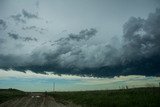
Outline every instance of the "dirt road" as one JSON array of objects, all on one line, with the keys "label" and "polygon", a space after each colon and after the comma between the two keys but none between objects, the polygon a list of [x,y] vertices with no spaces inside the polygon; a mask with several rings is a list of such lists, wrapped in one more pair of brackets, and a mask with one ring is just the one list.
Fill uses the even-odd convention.
[{"label": "dirt road", "polygon": [[0,103],[0,107],[81,107],[79,106],[78,106],[72,103],[64,104],[60,103],[55,101],[55,99],[49,96],[46,96],[42,94],[38,93],[34,94],[36,93],[29,95],[29,96],[16,99],[12,100],[10,100],[1,104]]}]

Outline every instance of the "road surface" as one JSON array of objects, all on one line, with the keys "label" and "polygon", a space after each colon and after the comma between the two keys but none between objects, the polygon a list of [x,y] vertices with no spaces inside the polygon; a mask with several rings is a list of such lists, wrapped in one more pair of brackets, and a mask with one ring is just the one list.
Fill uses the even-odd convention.
[{"label": "road surface", "polygon": [[12,100],[10,100],[1,104],[0,103],[0,107],[81,107],[72,103],[63,104],[55,101],[56,100],[52,97],[43,95],[44,94],[37,93],[33,93],[35,94],[31,94],[30,96],[19,98]]}]

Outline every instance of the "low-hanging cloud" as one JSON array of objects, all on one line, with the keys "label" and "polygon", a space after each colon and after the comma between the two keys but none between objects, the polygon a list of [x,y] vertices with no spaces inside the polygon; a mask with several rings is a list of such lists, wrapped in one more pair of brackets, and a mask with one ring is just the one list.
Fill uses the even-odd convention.
[{"label": "low-hanging cloud", "polygon": [[[39,72],[43,73],[44,71],[48,71],[53,72],[57,74],[65,74],[89,76],[104,77],[108,76],[129,75],[133,74],[146,75],[159,76],[160,74],[160,15],[160,9],[157,9],[155,13],[150,13],[147,19],[132,17],[124,24],[123,31],[123,38],[122,42],[118,48],[114,45],[106,43],[88,45],[88,41],[98,35],[98,31],[94,28],[88,29],[83,30],[76,34],[71,33],[66,37],[60,39],[48,45],[43,45],[33,50],[31,54],[27,55],[27,58],[18,58],[22,64],[16,63],[10,63],[15,60],[16,57],[8,56],[4,55],[0,57],[0,68],[11,69],[9,68],[15,69],[20,71],[31,70],[35,72]],[[13,59],[8,61],[10,66],[12,64],[12,67],[8,66],[8,62],[2,62],[6,59]],[[36,17],[31,15],[26,15],[26,17]],[[16,39],[16,36],[12,35],[14,39]],[[119,43],[117,39],[117,43]]]}]

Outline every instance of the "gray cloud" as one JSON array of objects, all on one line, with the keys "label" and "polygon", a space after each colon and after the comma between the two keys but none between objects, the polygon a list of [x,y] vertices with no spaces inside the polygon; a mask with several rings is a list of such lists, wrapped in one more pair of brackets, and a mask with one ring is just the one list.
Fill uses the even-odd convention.
[{"label": "gray cloud", "polygon": [[37,38],[27,37],[22,37],[17,34],[13,33],[8,33],[9,37],[10,37],[15,40],[19,40],[18,39],[28,42],[26,41],[37,41]]},{"label": "gray cloud", "polygon": [[21,38],[20,37],[18,34],[16,34],[12,33],[8,33],[9,37],[10,37],[16,40]]},{"label": "gray cloud", "polygon": [[22,30],[31,30],[41,33],[41,34],[45,32],[46,31],[48,31],[46,29],[37,27],[35,26],[28,26],[26,27],[22,27]]},{"label": "gray cloud", "polygon": [[[44,53],[41,55],[33,55],[35,56],[39,56],[45,59],[46,63],[47,63],[51,64],[50,63],[61,66],[62,65],[63,67],[61,59],[63,56],[64,55],[69,54],[67,53],[75,54],[78,49],[81,50],[78,48],[82,47],[79,45],[80,40],[85,40],[85,41],[92,37],[96,35],[97,31],[98,30],[91,28],[93,29],[89,29],[88,31],[88,29],[80,31],[79,34],[74,34],[74,38],[70,36],[70,35],[69,33],[68,37],[64,38],[60,38],[59,40],[55,41],[54,46],[52,42],[51,44],[52,48],[56,47],[56,49],[54,50],[50,49],[53,51],[49,52],[48,51],[44,52],[35,52],[34,54]],[[40,51],[42,50],[44,49],[40,49]],[[81,54],[80,52],[79,55]],[[32,59],[34,59],[33,57]],[[78,55],[78,52],[77,53]]]},{"label": "gray cloud", "polygon": [[123,45],[124,53],[125,53],[124,56],[125,57],[129,60],[137,60],[137,58],[150,57],[153,55],[159,55],[160,51],[160,28],[160,9],[157,9],[155,13],[153,13],[149,14],[149,16],[146,20],[139,18],[132,17],[124,26],[124,47]]},{"label": "gray cloud", "polygon": [[35,14],[30,13],[23,9],[22,12],[22,13],[24,17],[29,19],[34,18],[38,19],[38,16]]},{"label": "gray cloud", "polygon": [[0,30],[5,30],[7,27],[6,22],[2,19],[0,19]]},{"label": "gray cloud", "polygon": [[58,39],[60,40],[55,41],[56,43],[60,45],[64,45],[64,46],[68,44],[73,41],[78,42],[82,41],[83,40],[87,41],[88,40],[94,36],[96,35],[97,31],[96,29],[92,28],[88,30],[88,29],[83,30],[78,33],[80,34],[74,34],[72,33],[68,35],[68,37]]},{"label": "gray cloud", "polygon": [[26,23],[26,19],[24,18],[31,19],[38,19],[39,17],[35,14],[30,13],[23,9],[22,11],[23,12],[15,15],[11,15],[10,18],[12,18],[14,21],[22,23]]},{"label": "gray cloud", "polygon": [[5,40],[1,38],[0,39],[0,50],[3,43],[4,45],[5,41]]},{"label": "gray cloud", "polygon": [[86,29],[79,32],[79,34],[69,34],[69,37],[67,39],[75,40],[78,41],[83,40],[87,40],[91,38],[93,35],[94,37],[97,32],[97,30],[92,28],[90,30]]},{"label": "gray cloud", "polygon": [[27,22],[23,19],[21,14],[17,14],[15,15],[11,15],[10,17],[17,22],[25,23]]}]

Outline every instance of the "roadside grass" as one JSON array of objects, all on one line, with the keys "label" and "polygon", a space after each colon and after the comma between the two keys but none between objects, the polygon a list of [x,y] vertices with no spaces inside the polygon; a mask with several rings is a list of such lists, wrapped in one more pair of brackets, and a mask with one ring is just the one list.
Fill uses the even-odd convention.
[{"label": "roadside grass", "polygon": [[81,107],[126,107],[158,107],[160,104],[160,88],[152,87],[154,88],[138,88],[130,89],[112,90],[92,91],[88,91],[70,92],[61,92],[47,93],[51,96],[54,97],[56,101],[62,102],[67,100],[68,101],[81,105],[83,106]]},{"label": "roadside grass", "polygon": [[0,104],[11,99],[17,98],[25,96],[25,92],[19,90],[13,89],[0,89]]}]

